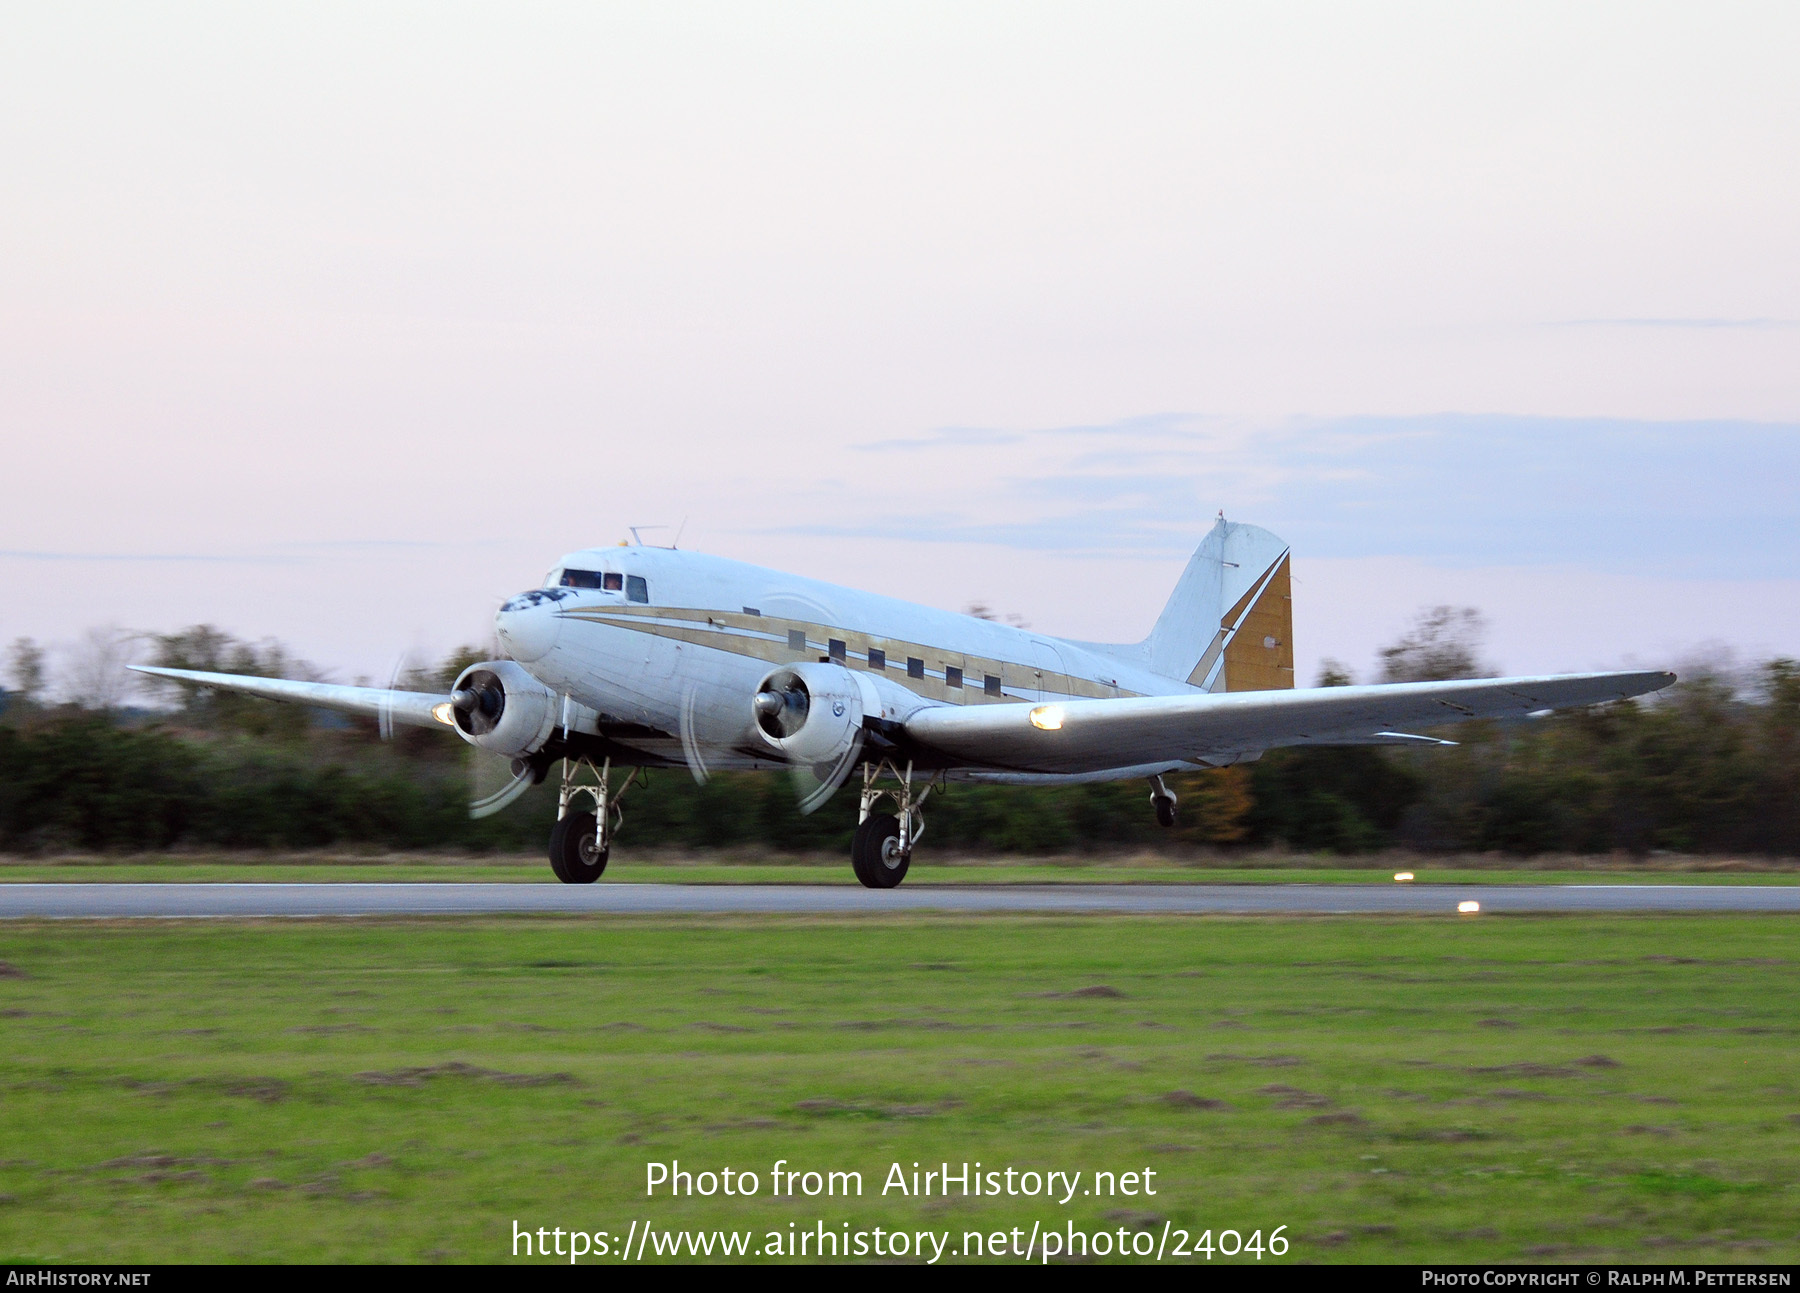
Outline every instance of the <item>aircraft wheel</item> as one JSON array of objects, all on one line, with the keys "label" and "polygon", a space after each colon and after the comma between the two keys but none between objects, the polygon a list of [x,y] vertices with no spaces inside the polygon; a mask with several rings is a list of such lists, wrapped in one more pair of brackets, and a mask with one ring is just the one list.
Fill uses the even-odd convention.
[{"label": "aircraft wheel", "polygon": [[596,847],[596,819],[591,812],[571,812],[555,823],[550,838],[549,853],[552,869],[559,880],[570,885],[592,883],[602,875],[607,865],[609,851]]},{"label": "aircraft wheel", "polygon": [[904,878],[910,866],[910,851],[903,850],[898,818],[891,814],[874,814],[858,826],[852,848],[853,868],[860,882],[866,887],[878,889],[895,888]]},{"label": "aircraft wheel", "polygon": [[1157,822],[1162,826],[1166,828],[1175,826],[1177,819],[1177,801],[1173,798],[1156,797],[1153,801]]}]

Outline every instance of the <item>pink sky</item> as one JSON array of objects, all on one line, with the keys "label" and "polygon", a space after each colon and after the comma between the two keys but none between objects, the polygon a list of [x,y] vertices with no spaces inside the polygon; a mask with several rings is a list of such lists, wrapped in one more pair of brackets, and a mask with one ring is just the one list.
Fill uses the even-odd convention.
[{"label": "pink sky", "polygon": [[[1218,507],[1275,526],[1297,490],[1331,504],[1331,474],[1256,473],[1270,427],[1447,412],[1660,423],[1733,419],[1800,436],[1800,11],[1790,5],[1196,6],[309,6],[22,8],[0,48],[0,635],[66,643],[97,622],[161,631],[205,620],[246,636],[276,635],[342,676],[383,671],[398,649],[440,650],[481,633],[497,598],[536,581],[562,550],[623,537],[627,524],[688,521],[683,544],[947,606],[981,598],[1069,636],[1134,638],[1149,625],[1181,562],[1164,542],[1083,555],[1026,540],[940,542],[928,517],[1081,528],[1084,482],[1112,472],[1104,446],[1072,457],[1057,430],[1186,417],[1205,433],[1150,466],[1191,493],[1195,542]],[[1514,670],[1667,661],[1708,640],[1800,654],[1800,566],[1762,559],[1723,503],[1691,530],[1695,564],[1628,569],[1584,540],[1557,554],[1416,552],[1400,522],[1437,489],[1425,478],[1358,520],[1357,543],[1322,540],[1297,552],[1301,672],[1326,654],[1363,666],[1419,604],[1450,599],[1489,611],[1499,661]],[[1718,497],[1767,484],[1768,460],[1730,441],[1705,466]],[[1640,488],[1622,526],[1660,517],[1667,502]],[[936,448],[900,459],[865,446],[924,438]],[[1605,499],[1611,477],[1584,459],[1579,482]]]}]

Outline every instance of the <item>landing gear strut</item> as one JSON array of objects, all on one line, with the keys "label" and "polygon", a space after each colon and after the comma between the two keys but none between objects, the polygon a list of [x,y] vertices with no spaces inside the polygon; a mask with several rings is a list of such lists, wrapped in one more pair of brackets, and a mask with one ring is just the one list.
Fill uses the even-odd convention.
[{"label": "landing gear strut", "polygon": [[1174,827],[1177,820],[1177,796],[1167,789],[1160,774],[1149,778],[1152,789],[1151,799],[1159,825],[1166,828]]},{"label": "landing gear strut", "polygon": [[[560,881],[570,884],[592,883],[605,872],[612,842],[624,818],[618,802],[637,780],[639,769],[633,769],[615,795],[610,788],[610,759],[597,766],[585,757],[563,759],[557,820],[550,837],[549,854],[552,870]],[[570,810],[577,796],[587,796],[594,811]]]},{"label": "landing gear strut", "polygon": [[[921,808],[934,786],[928,784],[915,796],[913,792],[913,766],[909,760],[903,773],[892,761],[864,762],[859,823],[852,845],[852,865],[857,878],[866,887],[883,889],[897,887],[908,872],[912,848],[925,829]],[[884,796],[893,800],[897,813],[878,813],[874,810]],[[878,784],[884,775],[890,776],[897,785],[890,787]]]}]

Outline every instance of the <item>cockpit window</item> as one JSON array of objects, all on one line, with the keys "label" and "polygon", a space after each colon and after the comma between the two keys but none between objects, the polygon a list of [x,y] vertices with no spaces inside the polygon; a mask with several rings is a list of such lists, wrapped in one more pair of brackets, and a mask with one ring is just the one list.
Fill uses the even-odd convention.
[{"label": "cockpit window", "polygon": [[[628,602],[649,603],[646,579],[640,576],[628,576],[625,581]],[[615,575],[608,578],[616,578]]]},{"label": "cockpit window", "polygon": [[[627,579],[622,573],[609,571],[605,572],[568,568],[560,572],[559,582],[561,586],[582,589],[594,589],[613,592],[627,591]],[[630,578],[628,596],[631,601],[648,602],[645,580],[635,576]]]}]

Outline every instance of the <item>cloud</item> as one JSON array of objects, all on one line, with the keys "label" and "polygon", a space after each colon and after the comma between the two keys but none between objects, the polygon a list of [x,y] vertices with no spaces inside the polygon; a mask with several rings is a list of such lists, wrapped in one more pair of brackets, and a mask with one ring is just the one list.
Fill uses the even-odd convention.
[{"label": "cloud", "polygon": [[861,452],[917,452],[949,447],[1008,445],[1022,442],[1027,436],[1023,432],[973,428],[941,428],[919,436],[891,438],[853,445],[854,449]]},{"label": "cloud", "polygon": [[327,541],[300,541],[272,545],[264,551],[207,553],[185,552],[82,552],[34,549],[0,549],[0,560],[70,563],[182,563],[280,565],[307,564],[320,558],[337,554],[396,549],[417,549],[473,546],[468,544],[453,545],[430,541],[396,540],[331,540]]},{"label": "cloud", "polygon": [[88,553],[34,550],[0,549],[0,559],[45,562],[95,563],[139,562],[162,563],[294,564],[302,559],[292,556],[233,554],[168,553]]},{"label": "cloud", "polygon": [[[1792,506],[1792,482],[1800,477],[1800,424],[1731,421],[1679,422],[1445,414],[1397,418],[1295,419],[1256,427],[1174,414],[980,439],[980,432],[939,433],[913,442],[907,468],[918,486],[860,499],[856,515],[838,515],[829,491],[802,500],[791,514],[809,518],[760,532],[904,539],[909,542],[976,543],[1026,551],[1154,556],[1191,550],[1218,511],[1274,528],[1307,555],[1332,558],[1412,557],[1447,566],[1554,565],[1683,578],[1788,578],[1800,576],[1800,510]],[[938,505],[926,511],[915,506],[922,496]]]},{"label": "cloud", "polygon": [[1161,440],[1193,441],[1197,437],[1224,435],[1235,425],[1232,420],[1184,413],[1159,413],[1131,417],[1104,424],[1078,424],[1028,430],[1009,430],[961,426],[936,428],[915,436],[882,439],[852,446],[864,452],[927,451],[944,447],[966,448],[1091,439],[1106,443],[1129,441],[1149,443]]},{"label": "cloud", "polygon": [[1557,321],[1550,326],[1590,328],[1717,329],[1764,330],[1800,328],[1800,319],[1772,317],[1729,318],[1725,317],[1621,317],[1576,319]]},{"label": "cloud", "polygon": [[1688,577],[1789,577],[1800,573],[1800,519],[1791,503],[1791,482],[1800,476],[1800,425],[1729,422],[1671,423],[1489,416],[1447,416],[1409,419],[1347,419],[1301,428],[1275,439],[1287,477],[1272,507],[1299,541],[1328,556],[1413,556],[1457,564],[1556,563]]},{"label": "cloud", "polygon": [[901,516],[877,522],[809,523],[767,528],[762,533],[834,538],[867,538],[955,544],[982,544],[1023,551],[1062,553],[1068,555],[1168,555],[1190,551],[1206,525],[1179,530],[1158,527],[1156,519],[1125,509],[1090,509],[1082,513],[1078,524],[1066,515],[1013,522],[984,522],[973,519],[948,520]]}]

